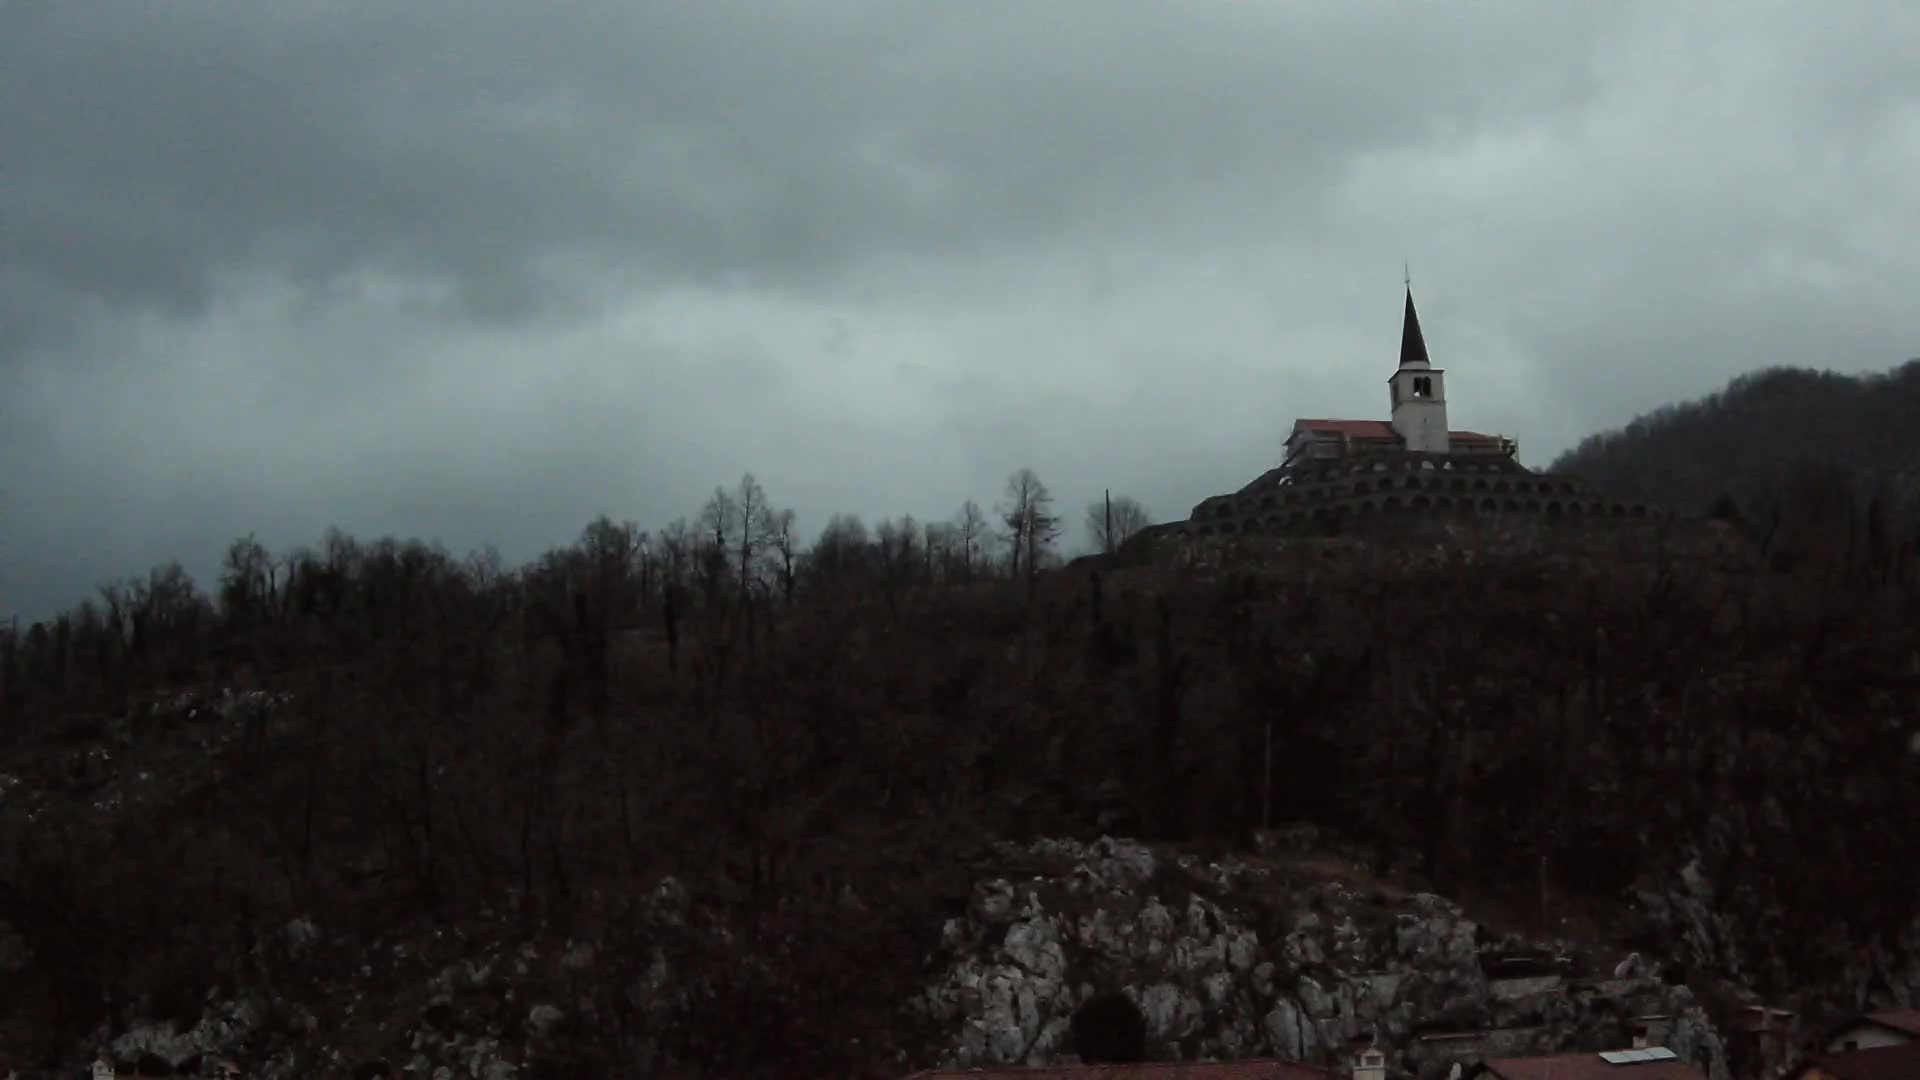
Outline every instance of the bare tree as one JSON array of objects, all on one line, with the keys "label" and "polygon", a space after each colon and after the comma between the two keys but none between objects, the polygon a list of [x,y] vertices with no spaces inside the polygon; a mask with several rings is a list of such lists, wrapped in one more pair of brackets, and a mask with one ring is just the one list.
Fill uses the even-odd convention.
[{"label": "bare tree", "polygon": [[463,562],[463,573],[477,593],[486,593],[503,587],[509,575],[497,548],[490,544],[471,552]]},{"label": "bare tree", "polygon": [[568,572],[575,618],[568,634],[575,660],[581,665],[593,703],[593,716],[604,725],[611,702],[611,651],[614,635],[636,616],[641,602],[641,563],[645,533],[633,522],[616,524],[604,514],[587,525],[568,561],[577,565]]},{"label": "bare tree", "polygon": [[836,514],[829,521],[816,542],[814,549],[816,560],[835,570],[855,568],[866,560],[871,539],[869,531],[858,515]]},{"label": "bare tree", "polygon": [[783,601],[788,604],[792,603],[794,590],[797,542],[794,530],[795,515],[793,509],[783,509],[772,514],[770,521],[770,542],[778,561],[778,573]]},{"label": "bare tree", "polygon": [[703,589],[709,606],[718,603],[724,586],[724,580],[731,561],[730,544],[739,520],[739,508],[732,495],[723,488],[717,487],[702,509],[698,521],[700,541],[697,556]]},{"label": "bare tree", "polygon": [[883,520],[876,527],[874,535],[880,581],[884,594],[891,609],[895,609],[900,593],[912,583],[919,569],[919,555],[920,525],[910,514],[895,520]]},{"label": "bare tree", "polygon": [[659,587],[662,596],[685,584],[697,544],[692,528],[684,518],[677,518],[660,531],[656,545],[656,556],[659,561],[661,579]]},{"label": "bare tree", "polygon": [[1009,475],[999,514],[1008,531],[1006,535],[1010,545],[1010,574],[1018,578],[1024,567],[1030,582],[1036,574],[1040,557],[1050,549],[1059,532],[1060,518],[1052,512],[1052,495],[1031,467],[1023,467]]},{"label": "bare tree", "polygon": [[733,547],[737,563],[739,592],[742,598],[750,597],[757,558],[764,549],[775,527],[764,489],[752,473],[742,475],[734,499],[737,517],[735,524],[736,538]]},{"label": "bare tree", "polygon": [[1118,550],[1127,540],[1151,524],[1150,512],[1139,501],[1129,496],[1119,495],[1109,499],[1096,500],[1087,505],[1086,527],[1097,549],[1108,554]]},{"label": "bare tree", "polygon": [[893,542],[895,546],[889,561],[897,578],[903,581],[912,581],[915,577],[921,561],[920,549],[922,536],[921,524],[910,514],[901,516],[893,525]]},{"label": "bare tree", "polygon": [[976,563],[976,552],[986,537],[989,523],[977,502],[970,499],[965,501],[956,518],[954,527],[960,551],[963,579],[971,580]]},{"label": "bare tree", "polygon": [[578,546],[586,564],[586,577],[594,594],[600,599],[605,617],[609,624],[629,616],[639,603],[641,561],[646,535],[634,521],[616,524],[605,515],[600,515],[583,530]]},{"label": "bare tree", "polygon": [[738,519],[738,506],[732,494],[717,486],[709,499],[703,506],[697,520],[697,526],[702,538],[723,548],[727,547]]},{"label": "bare tree", "polygon": [[128,644],[130,605],[128,591],[125,584],[116,581],[100,585],[98,591],[104,611],[104,622],[106,631],[117,647],[124,649]]},{"label": "bare tree", "polygon": [[156,566],[145,579],[133,578],[127,584],[127,599],[132,625],[131,653],[147,666],[146,674],[170,678],[181,676],[180,666],[199,651],[204,631],[212,621],[213,607],[198,590],[193,580],[177,560]]},{"label": "bare tree", "polygon": [[267,550],[250,534],[229,545],[222,566],[219,598],[223,615],[231,626],[251,624],[253,620],[268,608],[276,584],[274,563]]},{"label": "bare tree", "polygon": [[926,565],[925,577],[930,582],[935,580],[936,572],[943,581],[951,582],[954,578],[951,565],[955,528],[954,524],[943,522],[927,522],[924,527],[923,555]]}]

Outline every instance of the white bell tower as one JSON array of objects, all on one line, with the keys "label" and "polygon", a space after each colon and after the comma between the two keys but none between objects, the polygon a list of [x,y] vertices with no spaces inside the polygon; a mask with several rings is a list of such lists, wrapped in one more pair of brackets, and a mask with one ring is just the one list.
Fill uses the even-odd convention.
[{"label": "white bell tower", "polygon": [[1401,354],[1398,368],[1389,380],[1392,401],[1391,426],[1401,437],[1408,451],[1443,454],[1451,451],[1444,385],[1444,371],[1431,366],[1411,294],[1409,281],[1407,285]]}]

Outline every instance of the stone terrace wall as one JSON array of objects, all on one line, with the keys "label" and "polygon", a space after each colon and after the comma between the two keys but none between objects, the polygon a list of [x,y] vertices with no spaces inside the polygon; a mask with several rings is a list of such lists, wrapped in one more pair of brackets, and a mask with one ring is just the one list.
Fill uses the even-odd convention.
[{"label": "stone terrace wall", "polygon": [[1210,498],[1197,506],[1188,522],[1170,526],[1166,532],[1197,538],[1253,533],[1317,532],[1404,515],[1469,519],[1480,516],[1531,515],[1552,519],[1634,520],[1654,516],[1654,508],[1644,501],[1614,498],[1589,491],[1576,478],[1531,472],[1509,457],[1424,454],[1396,451],[1274,470],[1237,493]]}]

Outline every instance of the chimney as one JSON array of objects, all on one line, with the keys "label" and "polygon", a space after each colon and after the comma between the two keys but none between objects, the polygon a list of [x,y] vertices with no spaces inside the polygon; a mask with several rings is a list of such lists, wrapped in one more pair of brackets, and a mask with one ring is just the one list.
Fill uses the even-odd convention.
[{"label": "chimney", "polygon": [[1790,1010],[1767,1008],[1762,1013],[1763,1018],[1758,1041],[1763,1061],[1770,1072],[1784,1071],[1792,1054],[1795,1013]]},{"label": "chimney", "polygon": [[1671,1029],[1672,1017],[1666,1014],[1649,1014],[1630,1018],[1631,1049],[1644,1049],[1660,1046],[1670,1033]]}]

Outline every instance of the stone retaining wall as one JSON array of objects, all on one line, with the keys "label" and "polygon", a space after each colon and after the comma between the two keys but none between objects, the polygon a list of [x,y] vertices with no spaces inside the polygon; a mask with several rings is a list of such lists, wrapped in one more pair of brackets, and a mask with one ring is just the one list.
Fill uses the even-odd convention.
[{"label": "stone retaining wall", "polygon": [[1402,515],[1465,518],[1506,515],[1536,515],[1548,519],[1644,520],[1655,513],[1647,503],[1595,494],[1573,477],[1531,472],[1511,459],[1397,452],[1340,461],[1311,463],[1294,469],[1278,469],[1231,495],[1217,496],[1201,502],[1187,522],[1171,526],[1167,531],[1198,538],[1254,533],[1317,531]]}]

